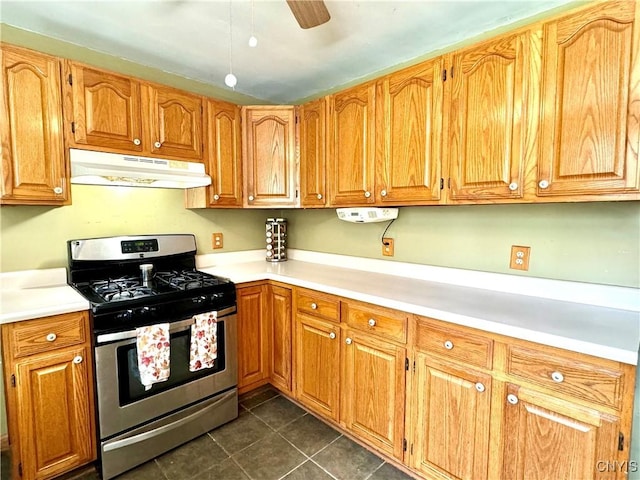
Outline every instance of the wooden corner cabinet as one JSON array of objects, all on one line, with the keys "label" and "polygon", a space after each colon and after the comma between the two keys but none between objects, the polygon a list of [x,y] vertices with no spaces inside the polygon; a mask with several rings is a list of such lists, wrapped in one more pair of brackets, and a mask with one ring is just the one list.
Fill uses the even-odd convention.
[{"label": "wooden corner cabinet", "polygon": [[78,312],[2,325],[3,358],[13,478],[28,480],[53,478],[90,462],[96,458],[92,354],[89,335],[88,312]]},{"label": "wooden corner cabinet", "polygon": [[62,127],[61,71],[60,59],[32,51],[0,44],[0,63],[3,69],[0,78],[2,95],[0,102],[0,138],[2,146],[2,161],[0,171],[2,178],[0,204],[63,205],[70,203],[70,181],[65,155]]}]

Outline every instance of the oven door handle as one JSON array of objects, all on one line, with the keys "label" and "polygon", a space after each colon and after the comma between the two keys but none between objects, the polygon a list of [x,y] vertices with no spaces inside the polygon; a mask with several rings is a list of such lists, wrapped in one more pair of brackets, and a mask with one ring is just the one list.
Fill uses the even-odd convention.
[{"label": "oven door handle", "polygon": [[[131,339],[137,337],[137,331],[135,330],[98,335],[96,339],[96,343],[99,344],[121,340]],[[192,317],[184,320],[176,322],[171,322],[169,330],[170,333],[177,333],[186,330],[192,326],[195,322]],[[216,312],[218,320],[222,319],[223,317],[236,312],[236,307],[231,307]]]},{"label": "oven door handle", "polygon": [[125,447],[134,444],[139,443],[154,437],[158,436],[192,421],[200,417],[211,413],[212,408],[213,409],[237,394],[235,389],[226,393],[214,402],[203,409],[198,411],[172,423],[163,426],[143,433],[109,443],[104,445],[104,450],[105,452]]}]

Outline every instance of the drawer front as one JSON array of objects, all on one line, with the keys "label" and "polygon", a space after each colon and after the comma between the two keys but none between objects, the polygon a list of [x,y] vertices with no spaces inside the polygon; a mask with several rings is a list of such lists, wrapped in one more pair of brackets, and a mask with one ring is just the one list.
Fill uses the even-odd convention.
[{"label": "drawer front", "polygon": [[488,369],[492,369],[493,349],[493,340],[458,328],[445,328],[419,318],[416,321],[415,346],[426,353],[436,355],[444,358],[457,360],[472,365]]},{"label": "drawer front", "polygon": [[381,308],[366,304],[352,303],[344,304],[342,315],[348,325],[353,328],[370,333],[391,339],[402,343],[406,343],[407,331],[407,314],[397,311],[389,309]]},{"label": "drawer front", "polygon": [[507,374],[564,394],[618,409],[620,406],[624,381],[624,375],[622,371],[614,368],[607,368],[596,363],[584,362],[559,355],[553,355],[530,349],[514,346],[510,346],[508,351]]},{"label": "drawer front", "polygon": [[18,322],[8,325],[13,357],[18,358],[49,351],[65,347],[84,343],[87,339],[86,322],[87,316],[86,312],[76,312],[68,314],[47,317],[41,319]]},{"label": "drawer front", "polygon": [[296,289],[295,298],[295,303],[297,311],[303,312],[313,316],[336,322],[340,322],[340,301],[338,297],[335,297],[310,290],[300,289]]}]

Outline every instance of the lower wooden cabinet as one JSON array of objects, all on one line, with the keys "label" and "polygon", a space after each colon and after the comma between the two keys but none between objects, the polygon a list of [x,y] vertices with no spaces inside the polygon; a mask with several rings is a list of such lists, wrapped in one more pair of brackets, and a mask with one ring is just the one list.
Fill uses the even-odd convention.
[{"label": "lower wooden cabinet", "polygon": [[266,302],[268,288],[266,284],[260,284],[237,288],[238,362],[238,390],[242,393],[267,383],[269,375],[269,344]]},{"label": "lower wooden cabinet", "polygon": [[8,422],[13,466],[12,478],[20,478],[24,480],[53,478],[90,462],[96,458],[94,411],[92,355],[88,333],[88,316],[86,311],[3,325],[2,330],[4,370],[6,386]]},{"label": "lower wooden cabinet", "polygon": [[270,324],[270,380],[273,385],[286,393],[292,393],[292,353],[291,349],[292,339],[292,293],[290,288],[273,285],[269,285],[269,292]]}]

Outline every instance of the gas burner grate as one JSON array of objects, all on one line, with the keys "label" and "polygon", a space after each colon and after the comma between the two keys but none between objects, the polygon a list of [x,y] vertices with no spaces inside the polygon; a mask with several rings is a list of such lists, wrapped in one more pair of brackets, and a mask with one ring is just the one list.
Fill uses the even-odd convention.
[{"label": "gas burner grate", "polygon": [[158,272],[156,278],[179,290],[188,290],[217,285],[218,283],[217,279],[199,271],[181,270],[183,271],[176,271]]},{"label": "gas burner grate", "polygon": [[155,295],[157,294],[153,288],[142,285],[139,278],[132,276],[127,276],[111,279],[94,281],[90,283],[90,288],[98,295],[107,302],[126,300]]}]

